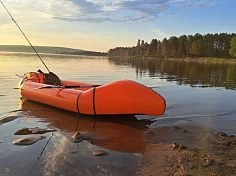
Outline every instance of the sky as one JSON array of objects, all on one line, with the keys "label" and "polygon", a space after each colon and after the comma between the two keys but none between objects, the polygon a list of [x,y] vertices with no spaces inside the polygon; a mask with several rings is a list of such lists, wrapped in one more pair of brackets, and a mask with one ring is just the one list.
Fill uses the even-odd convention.
[{"label": "sky", "polygon": [[[236,0],[36,0],[1,0],[8,9],[20,27],[34,46],[58,46],[105,52],[112,48],[121,47],[136,46],[138,39],[144,40],[149,43],[153,39],[162,40],[171,36],[192,35],[198,33],[202,34],[213,33],[236,33]],[[0,45],[29,45],[24,38],[1,4],[0,5]]]}]

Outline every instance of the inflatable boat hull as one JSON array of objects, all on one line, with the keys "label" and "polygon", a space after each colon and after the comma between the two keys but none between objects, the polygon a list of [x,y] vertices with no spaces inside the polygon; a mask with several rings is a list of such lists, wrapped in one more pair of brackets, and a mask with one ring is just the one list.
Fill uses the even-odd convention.
[{"label": "inflatable boat hull", "polygon": [[[26,81],[22,83],[21,94],[24,98],[52,106],[71,111],[76,112],[83,114],[94,115],[119,114],[135,114],[156,115],[160,115],[164,113],[166,105],[164,98],[160,95],[151,89],[143,85],[133,81],[129,80],[121,80],[98,86],[96,87],[90,84],[83,83],[70,81],[62,81],[62,85],[66,87],[64,88],[49,87],[51,86],[49,85],[32,81]],[[65,88],[71,86],[69,85],[78,86],[78,88]]]}]

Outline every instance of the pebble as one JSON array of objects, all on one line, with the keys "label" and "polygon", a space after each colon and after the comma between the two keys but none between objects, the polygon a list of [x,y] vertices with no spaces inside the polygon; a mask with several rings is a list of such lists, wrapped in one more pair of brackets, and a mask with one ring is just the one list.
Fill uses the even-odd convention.
[{"label": "pebble", "polygon": [[0,125],[4,123],[6,123],[14,120],[20,116],[7,116],[5,117],[1,117],[0,120]]},{"label": "pebble", "polygon": [[46,129],[42,129],[38,127],[34,127],[36,128],[24,128],[15,132],[14,134],[17,135],[22,135],[37,134],[43,134],[49,132],[53,132],[57,130],[53,130],[49,129],[50,130]]},{"label": "pebble", "polygon": [[81,142],[85,140],[92,140],[93,139],[93,135],[92,137],[87,131],[79,131],[75,133],[72,137],[73,138],[75,143],[77,143]]},{"label": "pebble", "polygon": [[179,145],[179,149],[187,149],[187,147],[181,144]]},{"label": "pebble", "polygon": [[95,150],[93,153],[94,156],[104,156],[109,154],[105,151],[101,150]]},{"label": "pebble", "polygon": [[42,139],[44,139],[47,137],[45,136],[41,136],[39,137],[35,138],[37,137],[22,138],[16,140],[12,142],[14,145],[20,145],[24,146],[27,145],[31,145]]},{"label": "pebble", "polygon": [[172,146],[172,150],[179,149],[187,149],[187,147],[181,144],[173,143]]},{"label": "pebble", "polygon": [[185,130],[184,128],[183,133],[189,133],[189,132],[186,128]]},{"label": "pebble", "polygon": [[175,129],[180,130],[181,128],[177,126],[174,126]]},{"label": "pebble", "polygon": [[231,141],[228,142],[224,144],[228,147],[229,147],[234,143]]},{"label": "pebble", "polygon": [[80,151],[72,151],[69,153],[74,154],[75,154],[79,152]]},{"label": "pebble", "polygon": [[32,134],[32,132],[28,129],[26,128],[22,128],[24,129],[19,130],[14,133],[14,135],[25,135]]},{"label": "pebble", "polygon": [[218,136],[222,138],[228,137],[227,136],[227,134],[223,132],[221,132],[217,133]]},{"label": "pebble", "polygon": [[215,161],[214,159],[207,159],[206,163],[204,164],[207,166],[208,166],[212,165]]},{"label": "pebble", "polygon": [[172,150],[174,150],[178,148],[180,146],[176,143],[173,143],[172,146]]}]

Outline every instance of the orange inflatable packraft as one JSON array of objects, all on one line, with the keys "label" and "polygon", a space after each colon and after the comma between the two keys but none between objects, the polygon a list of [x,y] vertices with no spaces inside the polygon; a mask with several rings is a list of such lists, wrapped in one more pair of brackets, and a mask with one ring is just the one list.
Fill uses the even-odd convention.
[{"label": "orange inflatable packraft", "polygon": [[165,100],[163,97],[151,89],[143,85],[133,81],[129,80],[121,80],[102,85],[99,86],[85,83],[72,81],[62,80],[60,86],[55,86],[44,84],[44,75],[40,73],[32,72],[24,74],[24,78],[21,82],[21,96],[30,100],[45,104],[59,108],[83,114],[94,115],[122,114],[134,114],[157,115],[161,115],[164,113],[166,105]]}]

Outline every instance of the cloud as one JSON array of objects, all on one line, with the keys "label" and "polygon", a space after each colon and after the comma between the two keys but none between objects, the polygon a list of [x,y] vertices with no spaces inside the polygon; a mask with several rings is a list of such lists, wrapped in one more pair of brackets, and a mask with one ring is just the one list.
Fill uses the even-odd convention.
[{"label": "cloud", "polygon": [[216,3],[217,0],[210,1],[200,0],[145,0],[69,0],[79,7],[83,15],[78,14],[75,16],[65,18],[63,15],[55,17],[57,19],[76,21],[91,22],[101,22],[105,21],[124,22],[128,22],[132,21],[136,22],[154,20],[158,18],[160,13],[167,11],[170,7],[175,6],[180,6],[186,8],[198,8],[212,4]]},{"label": "cloud", "polygon": [[75,21],[88,22],[92,23],[96,23],[108,21],[112,21],[112,19],[107,17],[101,17],[101,18],[89,16],[80,16],[78,17],[74,17],[76,18],[70,17],[54,17],[54,19],[56,19],[68,21],[73,21],[71,22]]},{"label": "cloud", "polygon": [[139,0],[73,0],[72,2],[77,6],[78,6],[83,14],[84,15],[86,15],[86,18],[78,14],[77,17],[73,16],[70,18],[65,18],[62,16],[58,16],[54,18],[59,19],[77,21],[97,22],[108,21],[120,22],[129,21],[143,21],[152,19],[156,18],[159,13],[164,9],[165,9],[168,1],[164,0],[145,0],[147,1]]},{"label": "cloud", "polygon": [[147,21],[154,20],[158,18],[160,14],[166,11],[171,7],[179,6],[186,8],[199,8],[213,4],[220,0],[207,1],[203,0],[42,0],[38,1],[32,0],[5,0],[4,3],[17,15],[22,16],[22,11],[28,16],[38,16],[42,18],[52,19],[56,19],[70,21],[78,21],[96,23],[109,21],[120,22],[128,22],[132,21],[134,22]]},{"label": "cloud", "polygon": [[38,17],[51,19],[55,16],[58,16],[63,14],[63,16],[72,16],[77,15],[79,10],[79,6],[74,5],[73,1],[63,0],[42,0],[38,1],[32,0],[4,0],[3,2],[13,16],[19,18],[23,17],[22,18],[28,17],[26,18],[34,17]]},{"label": "cloud", "polygon": [[218,1],[220,0],[213,0],[209,1],[203,0],[195,0],[197,1],[191,0],[182,0],[182,4],[183,3],[185,7],[190,8],[194,8],[199,7],[197,8],[208,6],[213,4],[214,5]]},{"label": "cloud", "polygon": [[111,12],[114,11],[119,10],[120,7],[123,1],[119,0],[111,0],[113,1],[109,0],[87,0],[87,2],[92,4],[97,7],[99,7],[101,11],[107,12]]}]

